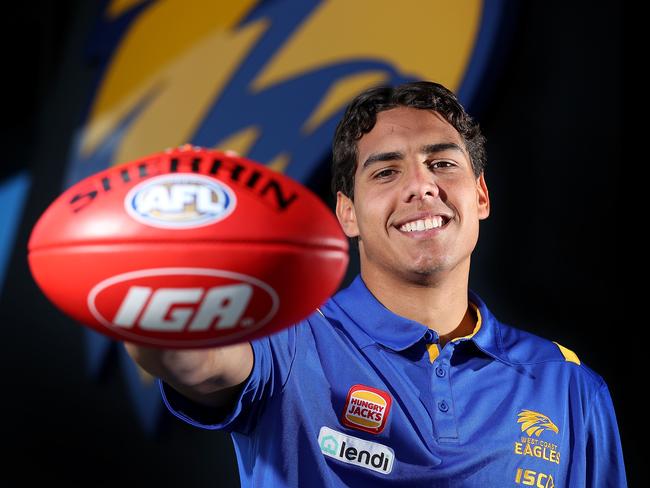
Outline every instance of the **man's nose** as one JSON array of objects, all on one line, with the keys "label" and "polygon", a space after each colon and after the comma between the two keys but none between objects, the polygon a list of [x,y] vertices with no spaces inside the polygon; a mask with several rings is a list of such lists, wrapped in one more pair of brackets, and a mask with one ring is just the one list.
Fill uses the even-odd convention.
[{"label": "man's nose", "polygon": [[429,168],[429,161],[413,163],[409,166],[404,182],[404,200],[407,202],[413,199],[417,199],[434,198],[438,196],[439,192],[439,188],[437,184],[435,176]]}]

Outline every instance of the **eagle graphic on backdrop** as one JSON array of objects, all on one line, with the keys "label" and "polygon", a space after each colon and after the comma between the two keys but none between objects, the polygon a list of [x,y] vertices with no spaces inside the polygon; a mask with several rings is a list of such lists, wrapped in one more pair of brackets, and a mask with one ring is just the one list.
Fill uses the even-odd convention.
[{"label": "eagle graphic on backdrop", "polygon": [[[243,156],[269,166],[309,186],[317,183],[329,155],[332,135],[345,107],[361,90],[381,84],[396,84],[417,79],[436,80],[456,91],[469,111],[479,93],[486,94],[485,74],[495,72],[497,41],[503,42],[505,0],[439,1],[420,0],[396,9],[393,0],[240,0],[236,2],[192,1],[109,0],[85,46],[88,59],[98,70],[96,86],[89,98],[87,112],[72,140],[65,185],[70,185],[109,166],[186,143],[211,148],[236,151]],[[154,384],[134,366],[123,350],[119,349],[120,362],[144,429],[155,429],[161,402]],[[85,331],[89,374],[95,376],[103,369],[112,341],[91,331]]]}]

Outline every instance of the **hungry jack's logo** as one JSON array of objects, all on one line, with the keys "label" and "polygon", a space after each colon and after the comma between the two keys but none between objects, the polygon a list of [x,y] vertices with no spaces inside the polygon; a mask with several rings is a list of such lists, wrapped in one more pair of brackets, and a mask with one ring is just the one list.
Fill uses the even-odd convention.
[{"label": "hungry jack's logo", "polygon": [[365,385],[358,384],[351,387],[348,393],[344,409],[341,420],[342,424],[348,427],[375,434],[381,433],[384,429],[386,425],[392,402],[390,395],[387,392]]}]

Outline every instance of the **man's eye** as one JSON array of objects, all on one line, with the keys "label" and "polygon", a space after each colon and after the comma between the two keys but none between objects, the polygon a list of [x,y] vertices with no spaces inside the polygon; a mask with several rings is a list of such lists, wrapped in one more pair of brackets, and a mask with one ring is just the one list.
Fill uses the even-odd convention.
[{"label": "man's eye", "polygon": [[[441,167],[441,168],[454,166],[452,165],[454,164],[449,161],[444,160],[440,160],[438,161],[434,161],[430,163],[429,162],[429,167],[432,168]],[[445,166],[438,166],[440,165],[447,165]]]},{"label": "man's eye", "polygon": [[389,176],[393,173],[396,172],[392,169],[384,169],[386,170],[379,171],[379,172],[375,174],[374,178],[385,178]]}]

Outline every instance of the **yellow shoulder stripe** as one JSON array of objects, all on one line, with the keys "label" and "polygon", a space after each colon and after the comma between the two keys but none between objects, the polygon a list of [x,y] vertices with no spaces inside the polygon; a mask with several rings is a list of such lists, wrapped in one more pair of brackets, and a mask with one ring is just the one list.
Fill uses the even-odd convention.
[{"label": "yellow shoulder stripe", "polygon": [[579,359],[577,355],[571,350],[565,347],[554,341],[553,341],[558,347],[565,358],[565,360],[571,362],[575,363],[579,365],[581,364]]}]

